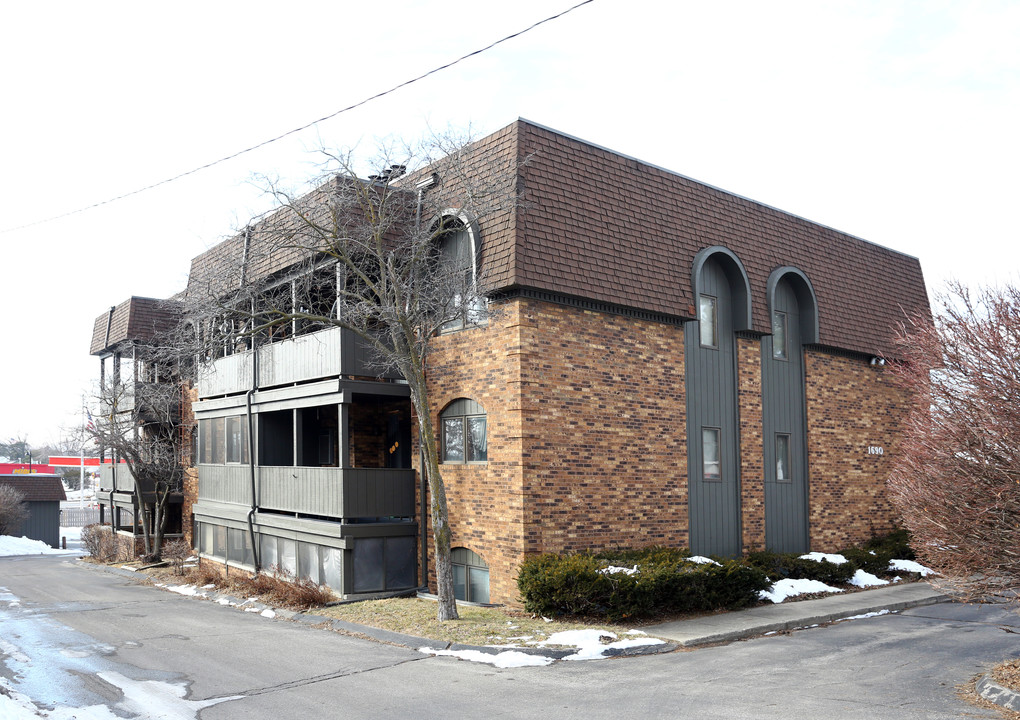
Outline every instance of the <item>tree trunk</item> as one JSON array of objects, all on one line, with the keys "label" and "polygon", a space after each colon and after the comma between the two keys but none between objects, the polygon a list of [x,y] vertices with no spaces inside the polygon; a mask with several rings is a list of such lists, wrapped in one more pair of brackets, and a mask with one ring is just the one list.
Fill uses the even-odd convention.
[{"label": "tree trunk", "polygon": [[412,397],[418,417],[420,441],[423,450],[424,462],[423,470],[428,482],[434,551],[438,601],[437,619],[442,621],[459,619],[454,592],[452,567],[450,558],[451,540],[446,493],[439,467],[438,450],[431,414],[424,391],[424,378],[422,374],[415,374],[415,381],[410,382]]}]

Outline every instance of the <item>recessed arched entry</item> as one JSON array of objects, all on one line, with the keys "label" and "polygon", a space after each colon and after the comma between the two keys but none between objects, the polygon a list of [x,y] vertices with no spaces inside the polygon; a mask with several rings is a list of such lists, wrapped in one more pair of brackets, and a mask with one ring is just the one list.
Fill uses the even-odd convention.
[{"label": "recessed arched entry", "polygon": [[809,551],[808,498],[809,483],[806,439],[806,410],[803,345],[818,342],[817,304],[811,283],[801,271],[792,267],[781,267],[771,273],[768,283],[768,297],[772,334],[763,340],[762,365],[765,531],[766,548],[779,552],[805,552]]},{"label": "recessed arched entry", "polygon": [[750,291],[747,275],[739,259],[725,247],[705,248],[696,255],[692,271],[692,278],[698,319],[685,323],[685,340],[687,415],[689,536],[691,549],[695,554],[733,556],[741,554],[739,443],[737,401],[736,332],[748,329],[751,321]]}]

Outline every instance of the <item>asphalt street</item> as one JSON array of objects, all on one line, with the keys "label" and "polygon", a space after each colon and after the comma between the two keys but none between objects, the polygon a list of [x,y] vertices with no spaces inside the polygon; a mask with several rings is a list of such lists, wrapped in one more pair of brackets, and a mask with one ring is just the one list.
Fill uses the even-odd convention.
[{"label": "asphalt street", "polygon": [[40,709],[79,708],[81,718],[103,705],[119,717],[218,718],[378,717],[605,718],[632,716],[683,718],[919,718],[998,717],[958,699],[956,687],[1004,658],[1020,655],[1020,616],[1009,608],[948,603],[707,648],[631,658],[556,663],[547,667],[510,669],[423,654],[409,648],[363,640],[279,618],[269,618],[136,583],[131,579],[52,556],[0,558],[0,676],[7,687],[32,699]]}]

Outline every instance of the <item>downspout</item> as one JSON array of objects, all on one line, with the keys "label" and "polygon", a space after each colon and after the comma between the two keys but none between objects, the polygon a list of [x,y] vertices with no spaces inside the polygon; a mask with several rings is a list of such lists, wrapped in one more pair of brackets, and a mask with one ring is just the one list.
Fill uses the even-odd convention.
[{"label": "downspout", "polygon": [[[256,574],[261,571],[260,555],[255,533],[253,517],[258,510],[256,479],[255,433],[252,406],[252,398],[258,387],[258,351],[256,339],[253,333],[251,341],[252,355],[252,385],[245,395],[248,432],[248,444],[251,496],[251,506],[247,516],[247,521],[255,570]],[[244,242],[242,260],[241,276],[239,286],[243,287],[246,277],[246,267],[251,237],[251,229],[250,225],[245,228],[243,238]],[[254,328],[254,320],[251,327]]]}]

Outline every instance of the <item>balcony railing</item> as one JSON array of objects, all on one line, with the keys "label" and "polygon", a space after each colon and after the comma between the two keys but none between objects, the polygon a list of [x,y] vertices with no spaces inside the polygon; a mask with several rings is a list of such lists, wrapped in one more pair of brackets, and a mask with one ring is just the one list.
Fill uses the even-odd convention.
[{"label": "balcony railing", "polygon": [[[415,509],[414,471],[409,469],[312,467],[256,467],[256,492],[260,509],[336,518],[396,517],[412,517]],[[246,466],[214,465],[199,465],[199,500],[251,505],[250,469]]]},{"label": "balcony railing", "polygon": [[208,363],[201,368],[198,383],[199,397],[204,398],[243,392],[252,387],[252,353],[258,351],[258,387],[266,388],[343,375],[399,379],[400,375],[393,371],[383,373],[372,363],[370,348],[364,340],[351,331],[340,328],[330,328],[321,331],[260,346],[257,351],[247,350]]},{"label": "balcony railing", "polygon": [[134,477],[126,463],[120,463],[115,466],[109,462],[100,466],[100,477],[99,488],[100,492],[109,492],[112,490],[116,492],[133,492],[135,489]]},{"label": "balcony railing", "polygon": [[[122,462],[115,465],[111,463],[106,463],[100,466],[99,492],[120,492],[133,493],[136,489],[135,477],[128,464]],[[142,493],[150,493],[154,490],[152,481],[142,481]],[[180,477],[177,481],[178,492],[180,487]]]}]

